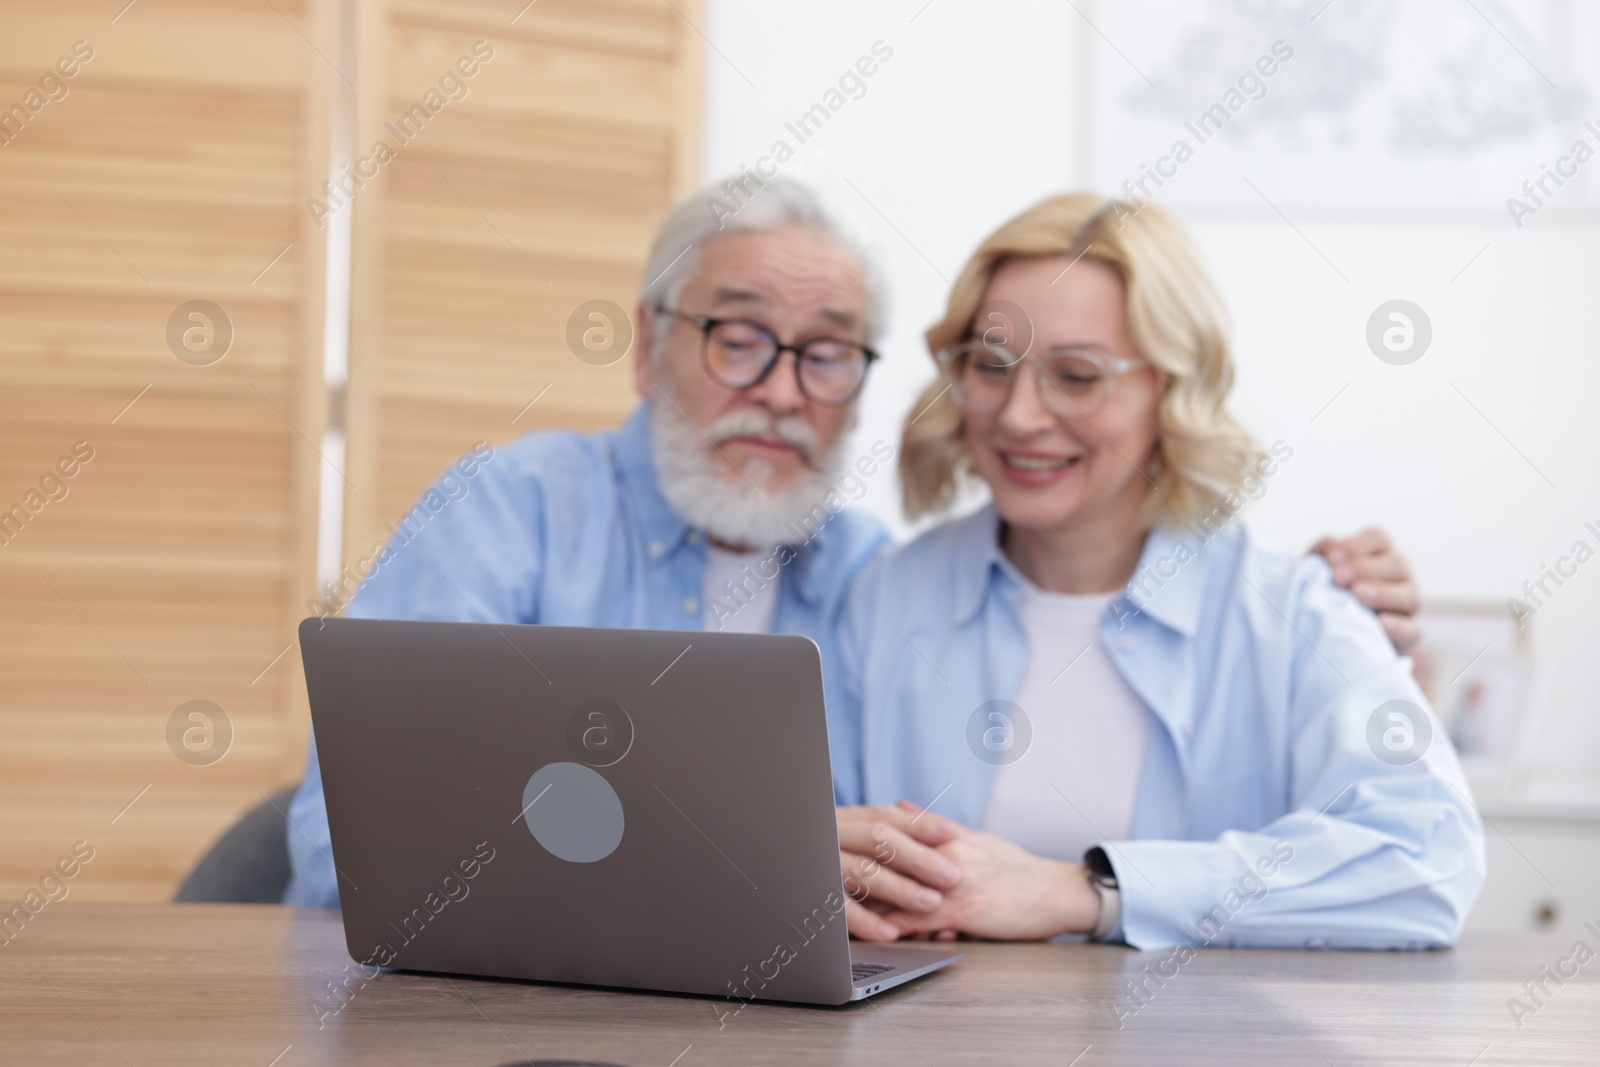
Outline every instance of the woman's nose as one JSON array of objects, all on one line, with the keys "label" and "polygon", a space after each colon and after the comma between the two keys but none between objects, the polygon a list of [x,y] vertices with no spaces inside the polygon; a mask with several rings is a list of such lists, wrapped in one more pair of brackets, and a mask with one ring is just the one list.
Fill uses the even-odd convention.
[{"label": "woman's nose", "polygon": [[1038,376],[1032,364],[1024,359],[1017,364],[1011,389],[1000,414],[1002,424],[1007,431],[1018,434],[1033,433],[1048,429],[1055,423],[1055,417],[1045,406],[1039,390]]}]

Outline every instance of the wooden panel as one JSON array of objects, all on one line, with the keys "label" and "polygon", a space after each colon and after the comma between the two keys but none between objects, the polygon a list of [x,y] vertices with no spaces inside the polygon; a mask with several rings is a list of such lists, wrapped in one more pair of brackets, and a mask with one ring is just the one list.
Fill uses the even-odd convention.
[{"label": "wooden panel", "polygon": [[[351,378],[347,409],[351,480],[347,510],[347,557],[363,555],[444,466],[479,440],[498,441],[539,426],[595,427],[616,424],[635,403],[627,359],[605,368],[580,362],[565,345],[566,322],[576,307],[591,299],[608,299],[632,313],[642,264],[655,226],[668,206],[696,180],[699,48],[699,5],[676,0],[541,0],[516,17],[516,3],[363,1],[356,151],[364,156],[381,137],[395,147],[395,157],[353,196],[356,235]],[[446,102],[408,142],[388,129],[480,40],[494,51],[465,82],[466,96]],[[548,386],[536,405],[512,422]]]},{"label": "wooden panel", "polygon": [[[310,44],[329,17],[322,0],[246,4],[219,0],[143,0],[118,14],[124,0],[54,0],[49,4],[7,3],[0,43],[0,107],[24,96],[79,40],[93,56],[0,146],[0,516],[19,503],[27,513],[0,540],[0,901],[13,901],[77,840],[91,841],[99,855],[73,890],[84,898],[164,899],[217,833],[265,792],[299,775],[306,729],[297,653],[286,649],[313,585],[317,456],[308,442],[321,436],[321,317],[324,249],[303,203],[326,168],[328,70]],[[219,304],[233,324],[232,347],[206,367],[180,361],[167,346],[167,319],[181,303],[199,298]],[[235,736],[225,758],[204,767],[181,761],[167,745],[168,719],[182,702],[212,700],[230,718]],[[27,496],[74,447],[93,456],[33,514]]]}]

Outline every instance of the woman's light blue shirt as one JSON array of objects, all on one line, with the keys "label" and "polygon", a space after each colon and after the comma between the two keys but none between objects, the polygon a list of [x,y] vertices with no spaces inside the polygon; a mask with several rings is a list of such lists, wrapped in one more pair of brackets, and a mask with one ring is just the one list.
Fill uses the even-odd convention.
[{"label": "woman's light blue shirt", "polygon": [[[1131,840],[1102,842],[1120,884],[1123,938],[1138,948],[1204,943],[1260,946],[1419,947],[1453,944],[1485,878],[1483,828],[1450,741],[1374,616],[1340,588],[1320,557],[1298,558],[1261,546],[1237,523],[1220,527],[1159,527],[1149,534],[1132,582],[1108,604],[1099,635],[1112,661],[1155,718],[1137,788]],[[991,700],[1012,700],[1030,654],[1068,663],[1080,649],[1030,649],[1015,607],[1023,580],[999,550],[997,515],[990,509],[941,525],[879,558],[855,579],[839,633],[845,674],[828,711],[836,791],[840,804],[892,803],[904,797],[971,826],[979,826],[997,768],[981,741]],[[1397,710],[1431,739],[1418,759],[1385,746],[1406,748]],[[1056,781],[1066,815],[1075,783]]]}]

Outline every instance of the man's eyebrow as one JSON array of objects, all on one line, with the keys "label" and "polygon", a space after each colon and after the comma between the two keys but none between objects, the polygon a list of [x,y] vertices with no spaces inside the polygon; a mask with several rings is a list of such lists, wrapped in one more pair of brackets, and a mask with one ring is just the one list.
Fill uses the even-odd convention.
[{"label": "man's eyebrow", "polygon": [[[757,307],[768,305],[770,301],[766,295],[758,291],[724,286],[713,291],[710,302],[710,308],[722,307],[730,304]],[[834,327],[842,329],[853,329],[860,323],[860,316],[852,310],[834,307],[822,307],[815,312],[815,316]]]},{"label": "man's eyebrow", "polygon": [[727,287],[719,287],[712,295],[710,303],[714,306],[731,303],[738,304],[763,304],[767,302],[766,297],[757,291]]},{"label": "man's eyebrow", "polygon": [[820,317],[837,326],[848,329],[856,326],[859,321],[859,316],[851,311],[832,308],[822,308],[819,313]]}]

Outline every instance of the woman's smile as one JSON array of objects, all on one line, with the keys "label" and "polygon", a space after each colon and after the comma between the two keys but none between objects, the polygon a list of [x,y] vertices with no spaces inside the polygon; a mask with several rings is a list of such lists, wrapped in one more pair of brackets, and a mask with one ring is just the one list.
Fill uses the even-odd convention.
[{"label": "woman's smile", "polygon": [[1042,451],[999,448],[997,452],[1001,462],[1001,468],[1007,480],[1020,486],[1029,487],[1051,485],[1064,479],[1081,466],[1082,455],[1068,455]]}]

